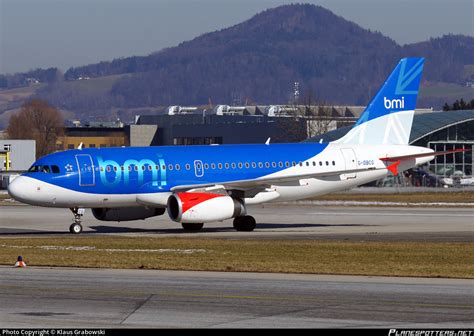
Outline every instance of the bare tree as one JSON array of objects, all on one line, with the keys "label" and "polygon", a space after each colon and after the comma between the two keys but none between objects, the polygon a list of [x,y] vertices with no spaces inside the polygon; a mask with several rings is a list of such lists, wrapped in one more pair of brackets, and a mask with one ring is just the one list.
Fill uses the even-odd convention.
[{"label": "bare tree", "polygon": [[298,108],[300,114],[306,119],[307,131],[307,137],[309,138],[318,135],[324,134],[336,128],[337,116],[334,112],[333,106],[328,104],[325,100],[315,98],[313,92],[310,87],[306,92],[302,100],[303,105]]},{"label": "bare tree", "polygon": [[46,101],[39,99],[32,99],[23,105],[19,113],[11,116],[8,127],[6,129],[9,139],[32,139],[36,140],[36,157],[38,158],[55,151],[57,138],[62,135],[64,131],[64,122],[61,113],[55,108],[49,105]]}]

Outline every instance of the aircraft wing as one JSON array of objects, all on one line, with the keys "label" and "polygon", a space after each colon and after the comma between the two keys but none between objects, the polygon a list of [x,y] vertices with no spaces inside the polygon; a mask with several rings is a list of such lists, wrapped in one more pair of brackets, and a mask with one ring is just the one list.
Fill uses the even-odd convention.
[{"label": "aircraft wing", "polygon": [[264,189],[274,185],[285,183],[298,181],[302,179],[335,176],[343,174],[348,174],[366,171],[371,171],[377,169],[374,167],[370,167],[368,168],[364,168],[349,170],[334,171],[317,173],[303,174],[295,174],[287,176],[269,177],[263,177],[255,179],[241,180],[221,182],[215,182],[199,184],[185,185],[181,185],[171,188],[172,192],[181,191],[185,191],[202,189],[210,187],[214,187],[229,190],[246,190],[258,188]]}]

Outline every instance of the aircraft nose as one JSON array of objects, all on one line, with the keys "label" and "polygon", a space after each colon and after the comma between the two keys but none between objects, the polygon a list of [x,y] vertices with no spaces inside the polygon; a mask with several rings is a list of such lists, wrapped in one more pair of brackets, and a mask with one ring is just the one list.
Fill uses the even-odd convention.
[{"label": "aircraft nose", "polygon": [[28,178],[27,178],[23,176],[17,176],[8,186],[8,192],[11,197],[16,200],[24,203],[28,203],[28,198],[29,190],[31,187],[31,183],[29,183]]}]

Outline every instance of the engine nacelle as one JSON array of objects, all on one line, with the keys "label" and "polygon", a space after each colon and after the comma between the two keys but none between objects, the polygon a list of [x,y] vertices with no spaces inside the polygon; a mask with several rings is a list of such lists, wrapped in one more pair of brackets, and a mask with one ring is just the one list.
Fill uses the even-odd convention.
[{"label": "engine nacelle", "polygon": [[92,212],[95,218],[102,221],[119,221],[117,222],[125,221],[142,220],[147,218],[156,216],[163,215],[165,211],[165,208],[156,208],[134,207],[127,208],[93,208]]},{"label": "engine nacelle", "polygon": [[203,223],[207,222],[220,221],[238,216],[242,216],[246,214],[245,207],[243,201],[222,194],[218,194],[194,192],[183,192],[171,195],[168,200],[167,206],[169,217],[174,221],[184,223]]}]

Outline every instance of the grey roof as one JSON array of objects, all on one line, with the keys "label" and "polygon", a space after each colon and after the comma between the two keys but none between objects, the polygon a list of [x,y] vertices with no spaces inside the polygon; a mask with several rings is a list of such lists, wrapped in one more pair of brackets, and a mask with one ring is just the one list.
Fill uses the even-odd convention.
[{"label": "grey roof", "polygon": [[[419,114],[415,114],[413,122],[412,129],[410,136],[410,144],[429,134],[433,133],[456,124],[463,123],[467,121],[474,120],[474,110],[457,110],[459,111],[436,112]],[[330,142],[338,139],[345,135],[350,130],[351,126],[340,128],[322,135],[318,135],[305,141],[310,142],[320,142],[321,138],[325,142]]]}]

